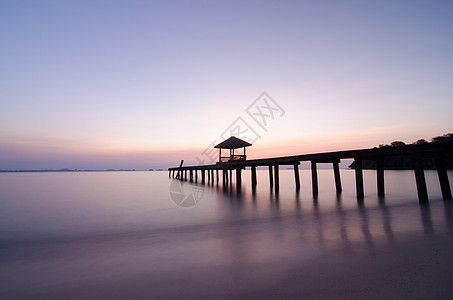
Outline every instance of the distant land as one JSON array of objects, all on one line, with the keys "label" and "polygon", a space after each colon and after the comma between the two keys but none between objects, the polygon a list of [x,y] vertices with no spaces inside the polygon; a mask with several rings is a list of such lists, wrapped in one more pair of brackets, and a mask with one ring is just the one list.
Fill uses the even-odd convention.
[{"label": "distant land", "polygon": [[65,168],[63,169],[52,169],[32,170],[0,170],[0,172],[7,173],[26,172],[98,172],[125,171],[137,171],[134,169],[109,169],[97,170],[83,169],[81,170],[77,169],[73,169]]},{"label": "distant land", "polygon": [[[391,170],[413,170],[414,167],[412,158],[407,156],[401,156],[399,157],[386,157],[384,161],[384,169]],[[453,133],[449,133],[444,135],[435,137],[429,142],[423,139],[421,139],[409,145],[439,144],[453,144]],[[425,158],[423,161],[423,168],[426,170],[436,170],[435,160],[431,158]],[[363,160],[362,165],[363,169],[377,169],[376,161],[372,160]],[[401,141],[395,141],[390,144],[380,145],[379,144],[379,148],[394,147],[403,147],[408,145]],[[447,156],[445,159],[445,167],[449,170],[453,170],[453,157]],[[355,163],[354,162],[348,167],[355,170]]]}]

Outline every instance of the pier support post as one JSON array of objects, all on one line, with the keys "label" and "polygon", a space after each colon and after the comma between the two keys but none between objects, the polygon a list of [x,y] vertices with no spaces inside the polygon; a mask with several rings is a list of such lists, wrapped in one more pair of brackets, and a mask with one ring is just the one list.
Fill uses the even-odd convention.
[{"label": "pier support post", "polygon": [[274,184],[273,183],[273,174],[272,165],[269,165],[269,176],[270,188],[272,189]]},{"label": "pier support post", "polygon": [[240,195],[242,187],[242,179],[241,174],[242,168],[240,167],[236,167],[236,191],[238,196]]},{"label": "pier support post", "polygon": [[200,183],[205,184],[205,169],[201,169],[201,172],[202,182]]},{"label": "pier support post", "polygon": [[214,169],[211,169],[211,182],[213,186],[214,183]]},{"label": "pier support post", "polygon": [[176,177],[176,178],[180,178],[178,179],[182,180],[182,168],[181,170],[184,160],[181,160],[178,170]]},{"label": "pier support post", "polygon": [[341,178],[340,175],[339,164],[339,160],[337,160],[333,162],[334,178],[335,179],[336,193],[339,194],[342,192]]},{"label": "pier support post", "polygon": [[313,195],[318,195],[318,183],[317,170],[317,166],[316,161],[311,161],[311,165],[312,181],[312,189]]},{"label": "pier support post", "polygon": [[242,183],[241,173],[242,169],[241,167],[237,167],[236,170],[236,184],[238,189],[239,189]]},{"label": "pier support post", "polygon": [[216,181],[218,185],[219,182],[219,169],[216,169]]},{"label": "pier support post", "polygon": [[299,167],[299,163],[295,163],[297,164],[294,164],[294,170],[295,180],[296,190],[299,190],[300,188],[300,182]]},{"label": "pier support post", "polygon": [[251,178],[252,188],[255,188],[257,184],[256,171],[256,166],[251,166]]},{"label": "pier support post", "polygon": [[423,159],[421,154],[416,152],[413,156],[414,162],[414,170],[416,181],[417,190],[419,199],[419,203],[427,203],[429,202],[426,183],[425,178],[423,167]]},{"label": "pier support post", "polygon": [[231,184],[232,182],[232,177],[233,177],[232,173],[232,169],[230,169],[229,172],[229,178]]},{"label": "pier support post", "polygon": [[223,177],[222,175],[223,183],[223,187],[225,187],[227,185],[228,181],[228,174],[226,169],[222,169],[222,173]]},{"label": "pier support post", "polygon": [[274,166],[274,170],[275,186],[275,191],[278,191],[279,189],[279,166],[280,165],[276,164]]},{"label": "pier support post", "polygon": [[198,181],[198,170],[197,169],[193,170],[195,171],[195,183],[199,182]]},{"label": "pier support post", "polygon": [[207,181],[209,184],[210,180],[210,169],[205,170],[207,171]]},{"label": "pier support post", "polygon": [[384,158],[383,156],[379,156],[376,161],[377,179],[377,192],[379,197],[384,197],[385,193],[384,178]]},{"label": "pier support post", "polygon": [[355,165],[356,185],[356,195],[358,199],[363,199],[364,197],[363,175],[362,157],[355,157],[354,162],[355,160]]},{"label": "pier support post", "polygon": [[189,172],[190,182],[193,182],[193,170],[192,169],[189,171],[190,173]]},{"label": "pier support post", "polygon": [[445,200],[452,200],[452,195],[450,186],[448,176],[446,169],[444,157],[444,153],[435,158],[437,172],[444,201]]}]

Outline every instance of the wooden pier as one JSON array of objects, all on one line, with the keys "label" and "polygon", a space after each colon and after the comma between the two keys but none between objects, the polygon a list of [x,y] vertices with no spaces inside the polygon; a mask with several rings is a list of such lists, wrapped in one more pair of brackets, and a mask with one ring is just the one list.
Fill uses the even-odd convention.
[{"label": "wooden pier", "polygon": [[342,188],[339,167],[340,159],[354,159],[356,184],[356,195],[359,201],[364,199],[363,168],[363,162],[371,160],[376,161],[377,183],[377,193],[379,197],[385,196],[384,173],[384,163],[386,158],[395,156],[404,157],[410,157],[412,161],[419,201],[421,203],[428,203],[428,195],[423,166],[423,161],[429,159],[435,161],[437,171],[442,194],[444,200],[453,200],[444,158],[453,156],[453,145],[449,144],[432,144],[412,145],[354,150],[308,154],[259,159],[221,161],[215,164],[194,166],[181,166],[168,169],[170,178],[177,178],[181,180],[187,180],[187,171],[189,171],[190,181],[198,182],[198,173],[201,173],[201,183],[205,184],[207,175],[208,183],[219,182],[219,174],[222,173],[222,182],[225,187],[232,183],[232,172],[236,171],[236,186],[240,192],[242,180],[242,169],[251,168],[251,181],[252,189],[256,188],[257,182],[256,167],[268,167],[269,173],[269,186],[278,193],[279,187],[279,166],[294,166],[295,189],[300,190],[300,183],[299,166],[301,162],[311,162],[312,191],[315,197],[318,193],[317,163],[331,163],[334,175],[336,191],[340,195]]}]

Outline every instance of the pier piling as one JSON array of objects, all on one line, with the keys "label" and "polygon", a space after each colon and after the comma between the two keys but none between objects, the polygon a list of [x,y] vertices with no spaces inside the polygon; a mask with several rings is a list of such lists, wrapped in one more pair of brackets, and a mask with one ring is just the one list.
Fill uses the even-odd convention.
[{"label": "pier piling", "polygon": [[251,166],[251,180],[252,188],[255,188],[257,184],[256,171],[256,166]]},{"label": "pier piling", "polygon": [[295,182],[297,192],[299,189],[300,191],[300,181],[299,168],[299,164],[297,163],[298,164],[294,164],[294,168]]},{"label": "pier piling", "polygon": [[356,185],[356,195],[358,199],[363,199],[364,197],[363,175],[362,158],[360,157],[355,157],[355,161],[354,159],[355,165]]},{"label": "pier piling", "polygon": [[236,170],[236,184],[238,188],[240,187],[242,183],[242,179],[241,174],[242,169],[241,167],[237,167]]},{"label": "pier piling", "polygon": [[279,166],[280,165],[276,164],[274,166],[274,170],[275,186],[275,191],[279,191]]},{"label": "pier piling", "polygon": [[335,161],[333,163],[334,176],[336,189],[337,194],[340,194],[342,191],[341,179],[340,175],[339,164],[339,160]]},{"label": "pier piling", "polygon": [[423,166],[423,159],[421,154],[416,152],[413,156],[414,162],[414,170],[416,181],[417,190],[420,204],[421,203],[427,203],[429,202],[426,183]]},{"label": "pier piling", "polygon": [[316,161],[313,161],[312,159],[311,164],[312,182],[312,191],[313,195],[318,195],[318,184],[317,169],[317,165]]},{"label": "pier piling", "polygon": [[227,185],[228,181],[227,174],[228,174],[226,170],[227,169],[222,169],[222,175],[223,187],[225,187]]},{"label": "pier piling", "polygon": [[177,173],[176,177],[177,179],[181,177],[182,169],[181,170],[184,160],[181,160],[180,163],[180,165],[178,169],[177,168]]},{"label": "pier piling", "polygon": [[273,174],[272,165],[270,165],[268,166],[269,170],[269,176],[270,188],[272,189],[274,185],[273,182]]},{"label": "pier piling", "polygon": [[436,165],[436,167],[440,184],[443,197],[444,200],[452,200],[452,195],[450,186],[448,176],[445,165],[444,155],[440,155],[435,159]]},{"label": "pier piling", "polygon": [[383,156],[379,156],[376,161],[377,179],[377,192],[379,197],[384,197],[385,195],[384,176],[384,158]]}]

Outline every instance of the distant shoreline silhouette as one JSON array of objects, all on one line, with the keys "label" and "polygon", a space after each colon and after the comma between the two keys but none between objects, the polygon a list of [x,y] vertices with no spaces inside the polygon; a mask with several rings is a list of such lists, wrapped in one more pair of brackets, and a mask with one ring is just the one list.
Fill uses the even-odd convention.
[{"label": "distant shoreline silhouette", "polygon": [[132,171],[136,171],[136,169],[103,169],[99,170],[85,169],[71,169],[65,168],[63,169],[51,169],[31,170],[0,170],[0,173],[11,173],[32,172],[112,172],[125,171],[129,172]]}]

